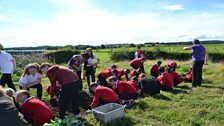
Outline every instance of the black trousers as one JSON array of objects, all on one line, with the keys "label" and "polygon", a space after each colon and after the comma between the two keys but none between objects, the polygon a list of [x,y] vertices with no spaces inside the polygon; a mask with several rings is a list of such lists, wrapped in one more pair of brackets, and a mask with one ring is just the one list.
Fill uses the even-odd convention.
[{"label": "black trousers", "polygon": [[192,65],[192,86],[195,87],[196,87],[201,85],[202,77],[202,69],[204,62],[205,61],[194,61]]},{"label": "black trousers", "polygon": [[0,86],[1,84],[4,88],[6,83],[10,89],[11,87],[15,92],[16,90],[16,89],[13,83],[12,79],[11,74],[4,74],[3,72],[0,82]]},{"label": "black trousers", "polygon": [[79,95],[80,87],[80,81],[74,81],[76,82],[72,82],[68,84],[63,85],[62,88],[59,98],[59,116],[62,120],[63,119],[65,114],[68,109],[69,105],[69,103],[72,103],[72,108],[73,114],[77,115],[78,114],[80,113],[79,107],[80,93]]},{"label": "black trousers", "polygon": [[88,87],[90,87],[90,75],[93,83],[94,81],[95,83],[95,71],[93,66],[89,66],[91,67],[86,67],[86,74]]},{"label": "black trousers", "polygon": [[80,79],[80,84],[81,82],[80,86],[82,87],[80,87],[82,91],[83,88],[81,76],[81,72],[83,72],[81,70],[76,72]]},{"label": "black trousers", "polygon": [[118,98],[124,100],[137,99],[138,98],[138,94],[137,93],[135,94],[123,94],[125,93],[117,95],[120,97]]},{"label": "black trousers", "polygon": [[156,72],[151,72],[151,75],[156,78],[160,75]]},{"label": "black trousers", "polygon": [[[37,84],[26,89],[29,91],[30,91],[30,88],[35,88],[37,91],[37,97],[40,101],[42,99],[42,95],[43,89],[42,84],[38,83],[40,84]],[[22,89],[22,86],[19,86],[20,89]]]},{"label": "black trousers", "polygon": [[145,73],[144,65],[143,62],[140,66],[142,73]]}]

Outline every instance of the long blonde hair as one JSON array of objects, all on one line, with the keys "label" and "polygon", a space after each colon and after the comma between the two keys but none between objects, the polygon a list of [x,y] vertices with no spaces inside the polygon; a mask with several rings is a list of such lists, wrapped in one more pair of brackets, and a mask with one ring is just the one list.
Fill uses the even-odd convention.
[{"label": "long blonde hair", "polygon": [[29,64],[25,67],[24,72],[22,76],[24,77],[26,75],[30,75],[29,70],[29,69],[33,68],[37,69],[38,73],[40,73],[39,68],[39,64],[35,63],[31,63],[33,64]]}]

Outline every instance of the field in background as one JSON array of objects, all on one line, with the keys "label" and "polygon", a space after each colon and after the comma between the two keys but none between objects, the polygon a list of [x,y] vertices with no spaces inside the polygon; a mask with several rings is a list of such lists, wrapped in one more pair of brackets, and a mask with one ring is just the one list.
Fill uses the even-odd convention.
[{"label": "field in background", "polygon": [[[92,115],[90,114],[86,116],[90,124],[94,125],[98,125],[125,126],[129,126],[136,125],[141,126],[160,125],[164,126],[177,125],[185,126],[192,125],[198,126],[202,125],[209,126],[219,126],[224,124],[224,85],[223,87],[224,79],[224,62],[215,63],[209,62],[209,65],[204,66],[203,73],[204,84],[200,87],[192,90],[190,87],[190,83],[183,83],[181,84],[171,92],[161,92],[161,94],[154,97],[149,97],[142,98],[138,100],[136,105],[133,109],[125,111],[125,117],[120,120],[115,121],[108,124],[102,124],[96,121]],[[100,63],[97,69],[97,73],[98,73],[113,64],[115,64],[120,68],[130,68],[128,60],[115,62],[110,59],[110,49],[101,50],[95,51],[95,53],[100,59]],[[191,61],[178,62],[177,72],[181,74],[187,71],[190,67]],[[151,66],[156,63],[157,60],[148,60],[144,63],[147,74],[149,77],[149,71]],[[215,45],[211,47],[207,47],[210,53],[211,50],[220,52],[224,53],[223,45],[219,47]],[[13,75],[13,79],[16,85],[18,85],[18,80],[22,72],[22,68],[19,68],[19,72],[17,75]],[[44,101],[49,103],[49,98],[46,92],[44,90],[43,97]],[[45,88],[49,83],[48,79],[44,78],[42,83]],[[178,51],[183,46],[175,46],[168,49]],[[143,49],[150,49],[154,47],[143,47]],[[162,60],[165,66],[168,60]],[[31,90],[31,92],[35,97],[35,90]],[[84,80],[84,86],[86,89],[86,83]],[[165,49],[165,46],[160,48]]]}]

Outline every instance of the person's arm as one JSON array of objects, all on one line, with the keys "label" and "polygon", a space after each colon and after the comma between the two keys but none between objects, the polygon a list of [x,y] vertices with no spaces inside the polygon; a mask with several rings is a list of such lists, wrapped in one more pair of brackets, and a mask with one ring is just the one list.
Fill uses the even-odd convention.
[{"label": "person's arm", "polygon": [[100,100],[100,94],[97,90],[94,96],[93,100],[91,104],[91,108],[93,108],[97,107],[100,103],[99,98]]},{"label": "person's arm", "polygon": [[207,65],[208,64],[207,60],[208,62],[209,55],[206,49],[205,51],[205,63],[203,64]]},{"label": "person's arm", "polygon": [[127,81],[129,80],[128,74],[125,73],[126,82]]},{"label": "person's arm", "polygon": [[188,46],[190,47],[184,47],[183,50],[191,50],[192,48],[192,46]]},{"label": "person's arm", "polygon": [[13,59],[11,61],[13,65],[13,68],[14,72],[17,71],[16,65],[16,61],[17,60]]},{"label": "person's arm", "polygon": [[50,95],[52,99],[55,95],[56,87],[56,85],[57,82],[54,76],[52,75],[48,75],[48,77],[50,81],[51,85],[51,88]]},{"label": "person's arm", "polygon": [[41,83],[42,79],[41,76],[40,79],[39,77],[37,81],[36,79],[36,81],[32,83],[26,84],[27,86],[26,87],[28,88]]},{"label": "person's arm", "polygon": [[135,52],[135,58],[138,58],[138,52]]}]

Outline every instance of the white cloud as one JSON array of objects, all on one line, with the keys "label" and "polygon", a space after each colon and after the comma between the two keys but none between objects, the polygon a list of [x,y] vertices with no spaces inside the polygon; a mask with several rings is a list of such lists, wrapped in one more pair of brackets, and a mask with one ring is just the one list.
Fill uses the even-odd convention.
[{"label": "white cloud", "polygon": [[185,9],[183,7],[183,5],[165,5],[167,6],[163,6],[163,8],[164,10],[173,11]]},{"label": "white cloud", "polygon": [[4,14],[0,14],[0,22],[8,22],[12,21],[13,15]]},{"label": "white cloud", "polygon": [[[53,20],[46,22],[34,22],[21,29],[15,27],[15,29],[11,30],[0,30],[0,41],[5,47],[12,46],[26,46],[49,45],[65,45],[69,44],[73,45],[84,44],[90,44],[95,45],[113,43],[141,43],[155,41],[187,41],[192,38],[202,35],[223,34],[223,30],[220,26],[224,26],[224,18],[220,17],[215,19],[211,18],[202,21],[200,16],[196,15],[187,15],[182,18],[177,18],[160,16],[160,14],[143,13],[139,14],[139,13],[123,15],[116,15],[100,8],[95,6],[94,4],[86,0],[57,0],[62,6],[66,6],[67,9],[62,12],[57,14],[57,17]],[[186,37],[177,37],[182,35],[189,35]]]},{"label": "white cloud", "polygon": [[219,17],[220,15],[219,14],[215,14],[207,12],[205,12],[201,14],[201,17],[210,18]]}]

